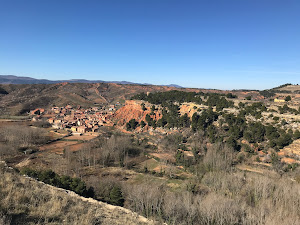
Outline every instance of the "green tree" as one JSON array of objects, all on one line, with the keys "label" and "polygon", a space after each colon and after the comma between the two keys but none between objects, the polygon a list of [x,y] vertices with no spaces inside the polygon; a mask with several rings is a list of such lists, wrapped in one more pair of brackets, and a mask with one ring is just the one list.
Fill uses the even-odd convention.
[{"label": "green tree", "polygon": [[190,120],[186,112],[184,115],[179,118],[179,123],[181,127],[190,127]]},{"label": "green tree", "polygon": [[230,93],[226,94],[226,97],[229,98],[237,98],[237,96],[232,94],[233,93]]},{"label": "green tree", "polygon": [[146,126],[146,123],[142,120],[140,123],[140,124],[142,128]]},{"label": "green tree", "polygon": [[84,195],[86,191],[86,186],[84,182],[78,178],[73,178],[71,183],[70,185],[70,189],[74,191],[76,193],[80,195]]},{"label": "green tree", "polygon": [[177,164],[181,164],[184,163],[184,153],[182,151],[178,150],[177,151],[175,155],[176,162]]},{"label": "green tree", "polygon": [[291,96],[289,94],[285,99],[285,101],[291,101]]},{"label": "green tree", "polygon": [[153,120],[149,114],[147,114],[145,120],[146,118],[146,122],[148,123],[149,126],[151,124],[152,120]]},{"label": "green tree", "polygon": [[135,130],[138,124],[138,123],[135,119],[131,119],[126,125],[127,130]]},{"label": "green tree", "polygon": [[148,109],[146,108],[144,103],[142,103],[141,106],[143,111],[146,111]]},{"label": "green tree", "polygon": [[160,127],[164,127],[167,123],[166,119],[165,118],[165,117],[162,118],[157,121],[157,126]]},{"label": "green tree", "polygon": [[151,110],[152,113],[156,110],[155,105],[152,105]]},{"label": "green tree", "polygon": [[115,186],[111,189],[110,194],[110,203],[114,205],[120,206],[124,206],[124,198],[120,187],[116,186]]},{"label": "green tree", "polygon": [[278,138],[277,143],[278,148],[280,149],[292,143],[292,138],[290,134],[284,134]]},{"label": "green tree", "polygon": [[38,179],[41,181],[51,185],[55,185],[55,186],[57,185],[57,181],[55,172],[54,172],[51,170],[44,170],[46,171],[41,171],[39,174]]},{"label": "green tree", "polygon": [[257,123],[250,123],[246,131],[245,132],[244,136],[249,142],[253,143],[257,142],[261,142],[264,141],[265,131],[266,133],[264,125],[259,122],[255,122]]},{"label": "green tree", "polygon": [[275,127],[271,125],[270,125],[266,127],[266,136],[269,140],[273,140],[277,139],[280,135]]},{"label": "green tree", "polygon": [[300,139],[300,131],[298,130],[295,131],[293,137],[294,135],[294,139]]},{"label": "green tree", "polygon": [[241,102],[240,101],[238,105],[240,109],[244,108],[245,107],[245,103]]}]

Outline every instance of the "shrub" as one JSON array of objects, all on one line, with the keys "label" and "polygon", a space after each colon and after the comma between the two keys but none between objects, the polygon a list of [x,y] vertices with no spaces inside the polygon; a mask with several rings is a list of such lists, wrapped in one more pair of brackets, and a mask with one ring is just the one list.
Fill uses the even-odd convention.
[{"label": "shrub", "polygon": [[68,176],[60,176],[51,170],[39,171],[28,168],[21,169],[21,173],[39,180],[45,183],[58,187],[73,191],[78,194],[87,197],[94,197],[93,189],[91,188],[87,189],[86,186],[85,182],[78,178],[72,178]]},{"label": "shrub", "polygon": [[287,96],[285,99],[285,101],[291,101],[291,96]]}]

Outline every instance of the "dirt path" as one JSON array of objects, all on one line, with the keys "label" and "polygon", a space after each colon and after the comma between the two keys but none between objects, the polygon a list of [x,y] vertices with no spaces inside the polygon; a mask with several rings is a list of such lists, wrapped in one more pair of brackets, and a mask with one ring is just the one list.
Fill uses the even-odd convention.
[{"label": "dirt path", "polygon": [[262,169],[254,168],[250,166],[244,165],[237,165],[236,168],[238,168],[240,170],[251,172],[262,174],[264,174],[264,171]]},{"label": "dirt path", "polygon": [[96,84],[95,90],[94,88],[96,94],[107,103],[109,102],[101,95],[101,94],[98,89],[98,88],[100,85],[101,84]]},{"label": "dirt path", "polygon": [[273,171],[266,169],[261,168],[253,167],[249,165],[245,165],[243,164],[241,165],[237,165],[236,168],[240,170],[254,173],[262,175],[265,175],[271,177],[277,177],[280,175],[278,174],[274,171]]}]

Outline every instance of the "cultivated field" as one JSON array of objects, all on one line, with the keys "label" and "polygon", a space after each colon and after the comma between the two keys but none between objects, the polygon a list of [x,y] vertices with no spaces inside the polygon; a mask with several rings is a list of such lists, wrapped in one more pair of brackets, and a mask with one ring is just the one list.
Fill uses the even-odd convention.
[{"label": "cultivated field", "polygon": [[62,141],[56,141],[53,143],[44,145],[39,148],[40,151],[49,151],[58,154],[63,154],[64,149],[68,148],[68,150],[73,151],[77,151],[85,144],[83,143],[78,143],[78,141],[69,140],[67,141],[60,140]]}]

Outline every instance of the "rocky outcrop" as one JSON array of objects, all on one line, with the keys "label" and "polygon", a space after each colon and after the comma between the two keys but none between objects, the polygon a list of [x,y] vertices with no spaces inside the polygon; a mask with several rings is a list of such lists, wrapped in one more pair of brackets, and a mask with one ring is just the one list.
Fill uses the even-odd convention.
[{"label": "rocky outcrop", "polygon": [[[143,101],[137,100],[128,100],[125,102],[125,106],[124,106],[118,110],[117,110],[113,116],[113,118],[119,126],[123,126],[124,125],[132,119],[134,119],[139,122],[144,121],[146,122],[146,115],[151,113],[151,107],[152,105]],[[155,120],[161,119],[162,115],[161,110],[155,110],[153,115],[150,116]],[[146,110],[142,110],[142,103],[144,103],[146,108]]]}]

